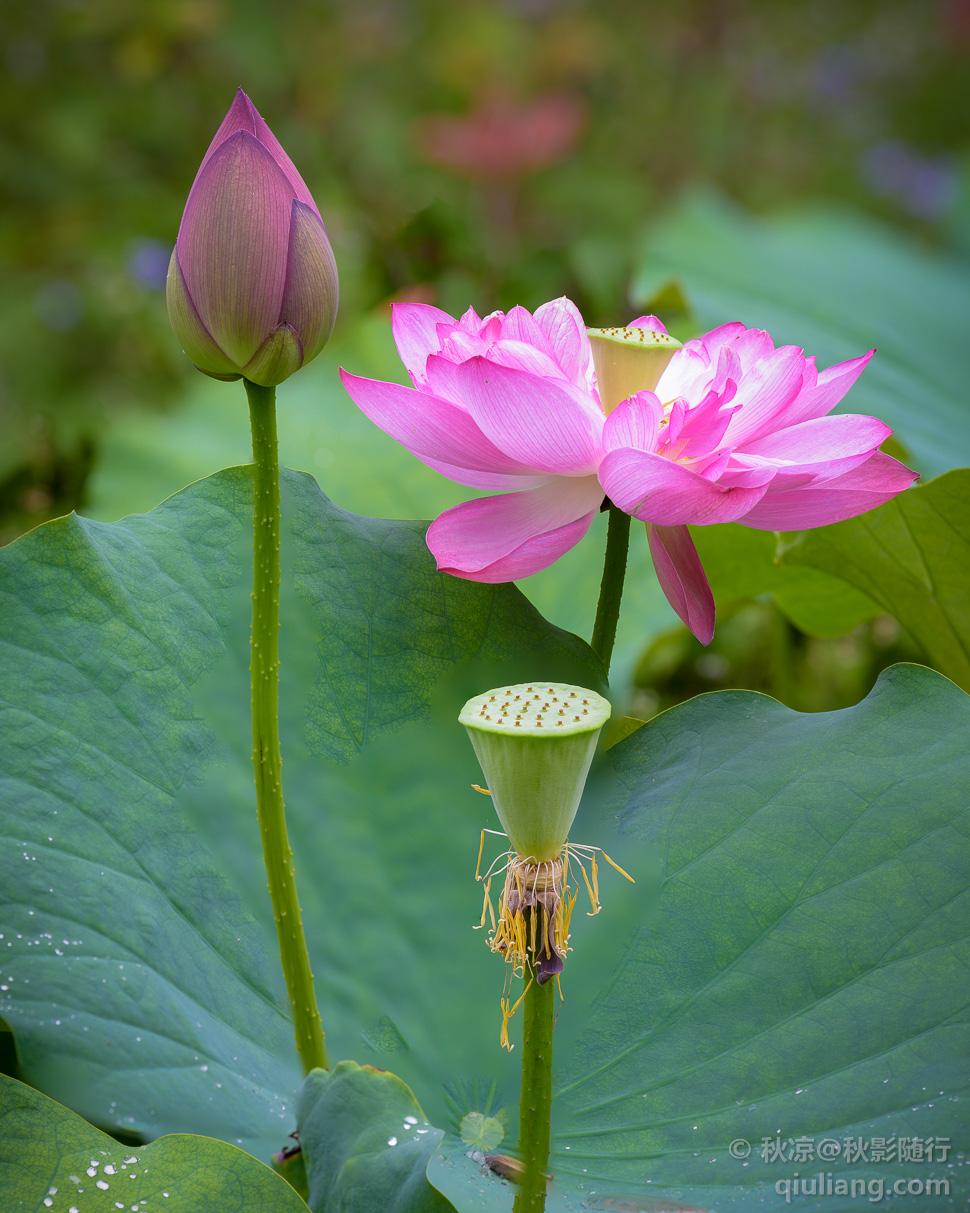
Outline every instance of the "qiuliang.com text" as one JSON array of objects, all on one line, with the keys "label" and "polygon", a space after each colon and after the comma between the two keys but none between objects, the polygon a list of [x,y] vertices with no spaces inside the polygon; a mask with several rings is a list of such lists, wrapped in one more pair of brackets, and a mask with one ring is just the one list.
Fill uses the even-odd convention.
[{"label": "qiuliang.com text", "polygon": [[882,1177],[848,1179],[834,1175],[830,1172],[819,1172],[811,1176],[781,1179],[775,1182],[775,1192],[785,1198],[786,1203],[791,1203],[794,1197],[809,1196],[846,1196],[866,1199],[871,1203],[879,1203],[887,1196],[908,1196],[939,1195],[948,1196],[950,1192],[950,1178],[901,1178],[894,1180],[887,1180]]}]

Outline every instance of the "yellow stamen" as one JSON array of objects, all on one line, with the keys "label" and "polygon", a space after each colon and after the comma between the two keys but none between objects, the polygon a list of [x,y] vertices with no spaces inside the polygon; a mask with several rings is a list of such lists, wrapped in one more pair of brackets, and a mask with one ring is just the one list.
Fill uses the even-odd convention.
[{"label": "yellow stamen", "polygon": [[475,929],[480,929],[484,928],[486,920],[486,916],[490,914],[493,931],[495,927],[495,917],[489,895],[490,885],[490,880],[486,880],[484,887],[484,897],[481,921]]},{"label": "yellow stamen", "polygon": [[[501,953],[507,965],[505,988],[501,999],[502,1019],[500,1038],[503,1047],[512,1049],[507,1025],[524,998],[524,993],[513,1003],[508,987],[509,981],[522,975],[531,983],[539,958],[564,957],[569,951],[571,917],[580,893],[570,878],[570,860],[578,866],[589,897],[593,916],[600,911],[597,852],[624,877],[633,879],[599,848],[577,844],[565,844],[560,859],[540,862],[509,851],[497,857],[482,876],[481,869],[485,833],[499,833],[488,829],[482,833],[475,878],[484,882],[483,911],[478,929],[483,928],[488,917],[492,921],[488,942],[491,950]],[[490,897],[490,880],[496,871],[505,873],[497,914]],[[561,979],[556,973],[557,989],[562,1000]],[[589,874],[584,863],[588,858],[590,865]]]},{"label": "yellow stamen", "polygon": [[527,945],[526,934],[526,923],[524,915],[519,912],[513,916],[513,922],[515,929],[515,940],[516,948],[513,957],[513,961],[517,964],[525,962]]},{"label": "yellow stamen", "polygon": [[514,1005],[510,1006],[511,998],[503,996],[500,1001],[503,1019],[500,1034],[500,1046],[512,1051],[514,1047],[510,1040],[508,1032],[508,1022],[521,1004],[532,983],[531,977],[522,993]]},{"label": "yellow stamen", "polygon": [[569,934],[569,925],[573,909],[579,893],[573,892],[566,900],[563,910],[563,914],[561,935],[564,942],[563,952],[569,949],[564,945],[568,944]]},{"label": "yellow stamen", "polygon": [[585,868],[580,861],[579,865],[590,899],[591,904],[593,908],[591,912],[587,912],[587,916],[595,916],[599,911],[600,907],[592,886],[586,872]]},{"label": "yellow stamen", "polygon": [[505,1048],[510,1051],[515,1047],[510,1043],[508,1031],[508,1023],[510,1016],[510,1012],[507,1005],[507,1001],[504,997],[500,1000],[502,1013],[502,1024],[500,1032],[500,1046]]},{"label": "yellow stamen", "polygon": [[635,879],[617,864],[600,848],[600,852],[603,857],[611,866],[632,883],[635,883]]},{"label": "yellow stamen", "polygon": [[522,993],[511,1009],[510,1016],[514,1014],[524,999],[525,995],[533,983],[533,979],[531,977]]}]

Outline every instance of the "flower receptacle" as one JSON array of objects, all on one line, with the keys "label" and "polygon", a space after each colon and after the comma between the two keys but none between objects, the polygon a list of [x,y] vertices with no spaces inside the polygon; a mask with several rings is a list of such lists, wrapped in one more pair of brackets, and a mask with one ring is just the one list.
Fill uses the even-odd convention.
[{"label": "flower receptacle", "polygon": [[610,716],[610,702],[590,689],[563,684],[539,682],[497,688],[468,700],[460,714],[482,768],[499,819],[518,857],[540,863],[558,860],[578,807],[601,729]]},{"label": "flower receptacle", "polygon": [[597,386],[603,411],[608,415],[623,401],[641,391],[653,391],[677,349],[681,349],[681,343],[667,333],[636,326],[587,330],[597,379]]}]

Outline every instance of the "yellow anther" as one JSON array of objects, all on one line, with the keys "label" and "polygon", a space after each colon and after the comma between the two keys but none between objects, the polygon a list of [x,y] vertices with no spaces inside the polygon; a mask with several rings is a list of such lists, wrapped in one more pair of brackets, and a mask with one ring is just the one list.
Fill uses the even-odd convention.
[{"label": "yellow anther", "polygon": [[617,864],[600,848],[600,853],[607,862],[616,870],[627,879],[633,883],[635,883],[635,879]]}]

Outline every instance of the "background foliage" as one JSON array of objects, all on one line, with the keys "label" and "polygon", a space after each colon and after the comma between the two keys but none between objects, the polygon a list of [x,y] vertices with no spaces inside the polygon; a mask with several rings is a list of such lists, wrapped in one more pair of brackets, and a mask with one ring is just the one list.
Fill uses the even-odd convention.
[{"label": "background foliage", "polygon": [[940,248],[970,249],[966,210],[970,20],[965,0],[901,0],[779,5],[769,0],[619,0],[605,9],[587,0],[475,0],[457,6],[444,0],[298,0],[277,8],[252,0],[45,0],[3,6],[0,18],[5,71],[0,78],[0,320],[0,409],[5,437],[0,459],[0,522],[5,536],[85,500],[85,482],[109,422],[125,410],[169,409],[193,374],[169,336],[161,292],[167,260],[193,171],[236,87],[243,84],[299,165],[329,224],[342,275],[342,328],[396,291],[434,300],[446,308],[535,305],[564,292],[575,299],[592,325],[625,318],[638,238],[688,183],[708,182],[760,212],[810,198],[862,207]]}]

